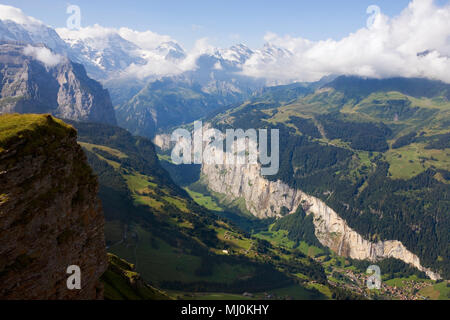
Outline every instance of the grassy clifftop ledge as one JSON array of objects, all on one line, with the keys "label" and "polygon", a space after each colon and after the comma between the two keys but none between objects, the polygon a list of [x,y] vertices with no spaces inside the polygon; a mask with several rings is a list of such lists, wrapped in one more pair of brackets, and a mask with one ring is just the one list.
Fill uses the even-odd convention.
[{"label": "grassy clifftop ledge", "polygon": [[19,114],[5,114],[0,116],[0,152],[2,152],[23,139],[27,140],[31,140],[42,135],[50,135],[59,138],[70,136],[76,136],[76,130],[71,126],[58,119],[55,118],[48,114],[27,114],[23,115]]}]

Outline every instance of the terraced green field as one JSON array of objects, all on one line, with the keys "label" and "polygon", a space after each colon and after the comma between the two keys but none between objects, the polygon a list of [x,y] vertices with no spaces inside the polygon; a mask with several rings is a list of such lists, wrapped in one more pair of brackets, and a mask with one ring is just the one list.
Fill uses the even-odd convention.
[{"label": "terraced green field", "polygon": [[289,240],[287,236],[288,232],[285,230],[281,230],[274,232],[270,230],[271,226],[270,228],[269,226],[269,230],[260,232],[260,233],[253,235],[257,238],[262,239],[268,241],[274,245],[277,246],[284,247],[292,249],[295,245],[295,242]]},{"label": "terraced green field", "polygon": [[223,211],[223,208],[217,204],[217,202],[211,196],[205,195],[201,193],[193,191],[194,190],[189,189],[189,187],[185,187],[185,189],[196,203],[210,210],[214,211],[219,212]]},{"label": "terraced green field", "polygon": [[449,281],[446,281],[439,283],[429,287],[427,287],[419,291],[419,293],[428,298],[434,300],[449,300],[450,298],[450,286]]},{"label": "terraced green field", "polygon": [[415,143],[398,149],[392,149],[386,152],[385,155],[386,160],[390,165],[389,171],[393,179],[409,179],[423,172],[432,167],[450,171],[450,149],[436,150],[432,149],[428,150],[424,148],[424,144],[419,144]]},{"label": "terraced green field", "polygon": [[232,232],[231,233],[229,229],[220,228],[216,228],[217,235],[219,239],[228,244],[232,249],[237,251],[240,252],[248,252],[251,248],[254,242],[250,239],[242,237],[242,235]]},{"label": "terraced green field", "polygon": [[393,286],[401,288],[402,287],[406,286],[408,281],[432,283],[434,281],[427,279],[421,279],[416,276],[417,275],[413,275],[406,278],[397,278],[386,280],[385,283],[390,286]]}]

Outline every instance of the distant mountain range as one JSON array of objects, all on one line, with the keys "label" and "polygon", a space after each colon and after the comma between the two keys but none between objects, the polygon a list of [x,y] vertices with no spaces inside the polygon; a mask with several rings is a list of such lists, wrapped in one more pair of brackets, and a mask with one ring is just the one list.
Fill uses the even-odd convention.
[{"label": "distant mountain range", "polygon": [[105,28],[97,25],[82,30],[54,29],[35,19],[22,14],[20,20],[0,20],[0,40],[23,44],[44,45],[54,53],[59,54],[74,62],[84,66],[89,76],[101,82],[110,91],[113,105],[117,107],[119,124],[135,133],[152,137],[157,130],[192,121],[227,105],[240,102],[250,97],[266,85],[267,80],[242,75],[243,65],[256,54],[269,62],[290,54],[287,50],[267,44],[262,50],[253,50],[243,44],[239,44],[227,49],[207,48],[196,53],[186,52],[178,42],[165,38],[150,45],[136,38],[131,30],[124,28],[118,30]]},{"label": "distant mountain range", "polygon": [[243,64],[254,56],[258,56],[261,60],[269,62],[293,54],[287,50],[277,47],[272,44],[266,44],[261,50],[253,50],[243,44],[238,44],[227,49],[209,48],[201,48],[195,53],[186,52],[179,43],[173,40],[164,38],[150,45],[144,43],[133,34],[134,31],[125,28],[117,29],[105,28],[97,25],[80,30],[54,29],[35,19],[20,12],[20,19],[10,20],[0,20],[0,40],[17,41],[25,43],[44,44],[54,52],[67,55],[72,61],[83,64],[86,68],[89,75],[98,80],[106,81],[115,79],[119,76],[129,78],[137,77],[141,79],[152,80],[165,76],[180,75],[184,78],[201,83],[206,92],[225,90],[227,92],[245,91],[247,87],[261,86],[267,83],[261,80],[255,81],[241,75]]}]

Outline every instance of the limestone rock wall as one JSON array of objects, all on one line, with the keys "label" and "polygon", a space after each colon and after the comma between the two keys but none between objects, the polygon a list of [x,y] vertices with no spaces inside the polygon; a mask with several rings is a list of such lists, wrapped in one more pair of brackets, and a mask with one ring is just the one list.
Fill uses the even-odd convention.
[{"label": "limestone rock wall", "polygon": [[440,279],[439,275],[421,265],[419,257],[411,252],[399,241],[382,241],[375,243],[368,241],[351,228],[347,224],[337,213],[318,198],[308,195],[300,190],[292,189],[286,184],[280,181],[273,182],[266,179],[260,175],[260,167],[256,165],[249,165],[235,166],[203,164],[202,169],[203,179],[211,190],[226,195],[232,199],[243,198],[249,211],[258,218],[280,217],[281,208],[285,207],[293,214],[301,204],[306,212],[314,215],[315,235],[323,245],[328,247],[338,254],[355,259],[376,261],[380,259],[392,257],[403,261],[426,273],[432,279]]}]

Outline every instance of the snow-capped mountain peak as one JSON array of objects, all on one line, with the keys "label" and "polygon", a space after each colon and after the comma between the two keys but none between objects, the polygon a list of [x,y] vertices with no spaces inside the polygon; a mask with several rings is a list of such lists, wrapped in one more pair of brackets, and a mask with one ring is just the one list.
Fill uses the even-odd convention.
[{"label": "snow-capped mountain peak", "polygon": [[68,44],[78,59],[94,66],[98,68],[106,74],[116,72],[127,67],[132,64],[145,64],[145,60],[139,52],[140,48],[131,42],[123,38],[116,32],[112,29],[105,28],[95,25],[94,27],[90,27],[79,30],[57,29],[59,34]]},{"label": "snow-capped mountain peak", "polygon": [[186,73],[189,80],[205,84],[211,81],[235,81],[239,77],[248,61],[256,59],[262,62],[275,60],[291,55],[289,51],[269,43],[259,50],[253,50],[244,44],[240,43],[225,49],[212,47],[206,43],[200,43],[199,47],[187,52],[179,43],[167,36],[157,34],[151,31],[140,32],[126,28],[108,28],[97,25],[86,27],[76,30],[71,30],[64,28],[53,29],[36,19],[27,16],[19,9],[7,6],[0,6],[0,40],[13,41],[34,44],[43,44],[56,53],[64,55],[73,61],[83,64],[91,76],[99,80],[108,80],[122,75],[126,78],[153,79],[165,76],[179,75]]},{"label": "snow-capped mountain peak", "polygon": [[169,42],[164,42],[159,45],[155,50],[157,52],[168,60],[174,61],[178,60],[183,59],[187,56],[183,48],[177,43],[173,41],[167,41]]},{"label": "snow-capped mountain peak", "polygon": [[238,44],[233,46],[228,49],[222,50],[220,50],[220,53],[223,59],[230,61],[234,61],[239,63],[241,64],[251,57],[252,54],[254,53],[250,48],[243,44]]},{"label": "snow-capped mountain peak", "polygon": [[57,53],[64,53],[67,49],[67,45],[58,35],[55,30],[47,26],[40,21],[24,14],[20,9],[4,5],[0,5],[0,40],[7,41],[16,41],[24,43],[44,44]]}]

